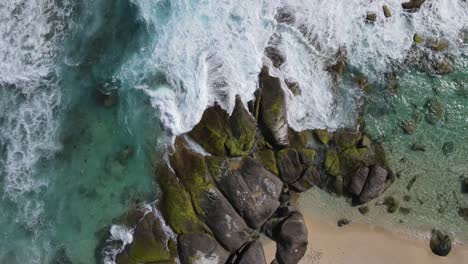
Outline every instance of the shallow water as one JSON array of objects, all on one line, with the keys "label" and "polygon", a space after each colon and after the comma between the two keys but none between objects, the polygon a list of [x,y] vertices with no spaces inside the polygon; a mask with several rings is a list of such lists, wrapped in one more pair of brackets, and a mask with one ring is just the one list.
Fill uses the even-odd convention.
[{"label": "shallow water", "polygon": [[[369,98],[366,119],[369,131],[389,148],[389,161],[402,178],[388,191],[398,197],[405,193],[407,181],[414,175],[420,175],[410,193],[413,198],[409,204],[414,210],[403,219],[411,227],[445,226],[462,237],[465,225],[456,214],[457,203],[468,201],[456,190],[458,177],[466,172],[467,132],[466,77],[467,73],[466,50],[460,40],[460,32],[468,27],[467,2],[458,0],[429,0],[419,12],[409,14],[402,11],[396,1],[351,0],[338,3],[318,0],[282,1],[245,0],[241,1],[195,0],[90,0],[68,1],[44,0],[12,0],[0,4],[0,108],[0,235],[0,263],[50,263],[54,258],[64,262],[67,258],[76,263],[100,263],[102,258],[100,244],[107,236],[106,231],[136,201],[150,202],[157,190],[153,183],[153,162],[160,158],[159,151],[168,143],[170,136],[188,131],[198,122],[205,108],[216,101],[229,112],[233,108],[235,95],[240,94],[244,102],[251,100],[257,87],[257,77],[262,65],[272,63],[263,55],[266,45],[277,47],[285,52],[286,62],[272,74],[299,82],[302,96],[295,96],[286,89],[289,123],[296,130],[318,128],[334,129],[351,125],[365,96],[350,79],[337,84],[325,69],[341,46],[347,47],[350,72],[364,72],[376,87],[376,92]],[[402,64],[416,32],[429,36],[446,38],[450,44],[449,55],[456,60],[459,72],[440,78],[410,69],[400,71],[400,92],[395,96],[384,95],[382,75]],[[424,106],[427,97],[438,95],[445,106],[445,121],[434,127],[423,120],[414,136],[403,136],[398,127],[400,121]],[[333,215],[344,203],[329,196],[314,200],[318,206],[328,203],[328,214]],[[274,18],[277,7],[295,15],[291,23],[277,23]],[[455,151],[447,156],[441,154],[441,146],[448,141],[456,142]],[[414,152],[408,148],[415,140],[426,144],[426,153]],[[372,221],[398,221],[377,209]],[[380,14],[383,2],[393,10],[393,17],[386,19]],[[376,23],[365,22],[365,15],[369,10],[379,13]],[[281,42],[270,42],[272,35],[280,36]],[[427,201],[419,206],[417,199]],[[464,88],[460,90],[460,79]]]}]

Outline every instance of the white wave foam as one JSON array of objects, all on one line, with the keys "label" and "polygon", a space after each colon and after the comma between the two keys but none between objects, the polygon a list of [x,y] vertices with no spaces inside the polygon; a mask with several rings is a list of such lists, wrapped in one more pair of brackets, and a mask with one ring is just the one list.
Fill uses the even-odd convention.
[{"label": "white wave foam", "polygon": [[[372,78],[379,78],[393,63],[402,61],[407,50],[411,47],[413,34],[417,32],[426,35],[448,38],[455,45],[459,32],[463,27],[467,27],[468,14],[466,1],[454,0],[427,0],[418,12],[410,13],[402,11],[401,2],[387,0],[379,1],[357,0],[342,1],[302,0],[265,1],[258,0],[230,1],[209,0],[201,1],[184,1],[180,0],[164,1],[134,0],[140,5],[143,17],[154,29],[154,41],[148,48],[123,67],[120,76],[143,89],[150,95],[153,104],[161,116],[163,124],[176,135],[189,130],[198,122],[207,106],[217,102],[229,112],[233,110],[235,95],[239,94],[245,102],[252,99],[257,86],[257,76],[261,68],[264,49],[272,33],[280,34],[283,40],[280,44],[288,59],[278,74],[283,77],[292,77],[301,84],[302,95],[288,98],[288,112],[290,125],[297,130],[309,128],[334,128],[349,125],[356,97],[352,90],[337,89],[333,84],[329,75],[324,69],[329,60],[341,46],[347,47],[350,63]],[[287,6],[295,16],[295,22],[290,26],[276,24],[274,20],[275,9],[280,6]],[[376,23],[367,23],[365,17],[368,11],[376,12],[378,16]],[[154,82],[147,82],[162,72],[167,79],[164,85]],[[384,18],[382,8],[383,3],[389,6],[393,14],[392,18]],[[301,32],[307,32],[304,37]]]},{"label": "white wave foam", "polygon": [[[59,7],[54,0],[11,0],[0,3],[0,73],[0,105],[2,110],[0,114],[0,172],[3,182],[3,196],[16,202],[26,193],[39,192],[47,185],[47,181],[43,179],[37,179],[33,177],[33,168],[38,161],[57,149],[55,138],[57,126],[56,116],[61,97],[56,70],[54,64],[58,52],[57,43],[63,36],[66,25],[63,20],[70,15],[70,2],[64,1]],[[26,200],[19,203],[23,217],[18,217],[31,225],[37,222],[42,208],[40,201],[30,201]],[[36,204],[34,208],[30,208],[31,204]]]}]

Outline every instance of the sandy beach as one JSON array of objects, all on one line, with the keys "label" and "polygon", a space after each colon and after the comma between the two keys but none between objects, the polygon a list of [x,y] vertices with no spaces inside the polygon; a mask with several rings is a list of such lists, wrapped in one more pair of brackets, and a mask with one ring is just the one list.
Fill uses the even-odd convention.
[{"label": "sandy beach", "polygon": [[[410,264],[457,264],[468,263],[468,246],[464,245],[454,245],[450,254],[446,257],[438,257],[431,252],[428,241],[407,238],[395,233],[390,232],[381,228],[359,223],[353,223],[339,228],[335,223],[328,223],[324,220],[305,211],[303,211],[308,229],[309,244],[307,253],[300,263],[305,264],[403,264],[407,263]],[[275,249],[275,244],[270,241],[265,241],[265,252],[268,264],[274,259]]]}]

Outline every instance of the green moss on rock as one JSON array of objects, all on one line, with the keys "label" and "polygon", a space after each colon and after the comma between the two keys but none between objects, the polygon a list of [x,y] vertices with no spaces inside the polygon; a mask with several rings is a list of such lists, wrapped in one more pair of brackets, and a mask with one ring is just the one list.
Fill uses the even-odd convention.
[{"label": "green moss on rock", "polygon": [[298,152],[301,162],[305,167],[309,167],[313,165],[316,155],[316,154],[315,150],[311,149],[299,149]]},{"label": "green moss on rock", "polygon": [[358,131],[349,130],[345,129],[341,129],[337,131],[336,131],[334,135],[334,139],[338,146],[342,148],[346,148],[354,146],[358,143],[361,138],[361,133]]},{"label": "green moss on rock", "polygon": [[297,132],[290,128],[288,133],[289,139],[289,146],[295,148],[299,149],[300,148],[306,148],[308,144],[312,138],[312,133],[310,130],[306,130],[299,132]]},{"label": "green moss on rock", "polygon": [[236,97],[236,104],[232,114],[229,119],[230,129],[227,130],[229,135],[225,143],[227,149],[230,155],[235,156],[240,156],[248,154],[254,143],[257,128],[256,123],[254,119],[248,112],[244,107],[240,98],[241,97]]},{"label": "green moss on rock", "polygon": [[276,175],[279,175],[279,173],[276,161],[275,154],[272,150],[268,149],[263,149],[265,150],[261,150],[256,153],[255,158],[261,163],[262,163],[265,168],[271,172]]},{"label": "green moss on rock", "polygon": [[327,130],[323,129],[315,129],[314,132],[315,137],[323,144],[326,145],[329,143],[329,132]]},{"label": "green moss on rock", "polygon": [[340,163],[338,155],[336,151],[337,150],[329,149],[326,151],[324,163],[325,169],[328,174],[332,176],[336,176],[340,175]]}]

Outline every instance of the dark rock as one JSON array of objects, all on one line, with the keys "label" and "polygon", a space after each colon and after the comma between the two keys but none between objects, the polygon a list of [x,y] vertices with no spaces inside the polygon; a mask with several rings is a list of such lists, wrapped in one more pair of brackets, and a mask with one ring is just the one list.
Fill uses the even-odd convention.
[{"label": "dark rock", "polygon": [[365,167],[358,169],[351,179],[351,183],[349,189],[349,191],[353,194],[357,196],[359,196],[367,180],[369,173],[369,168]]},{"label": "dark rock", "polygon": [[394,197],[390,196],[389,197],[385,197],[384,202],[384,203],[387,207],[387,212],[390,213],[395,213],[399,208],[399,204],[397,200]]},{"label": "dark rock", "polygon": [[298,82],[290,79],[285,79],[285,83],[294,96],[300,96],[302,93],[300,86]]},{"label": "dark rock", "polygon": [[315,150],[311,149],[299,149],[298,152],[301,163],[303,166],[304,167],[308,167],[313,166],[316,154]]},{"label": "dark rock", "polygon": [[424,43],[424,38],[419,34],[415,33],[413,36],[413,42],[418,45]]},{"label": "dark rock", "polygon": [[[266,259],[265,257],[262,243],[258,240],[255,241],[250,243],[243,248],[239,254],[238,258],[236,259],[235,264],[264,264],[266,263]],[[223,263],[225,262],[221,262],[219,263]]]},{"label": "dark rock", "polygon": [[260,228],[265,222],[276,210],[280,204],[278,200],[280,196],[283,185],[280,179],[267,170],[258,162],[249,157],[231,159],[228,163],[226,172],[222,174],[217,183],[218,186],[236,210],[246,221],[250,226],[256,229]]},{"label": "dark rock", "polygon": [[447,156],[452,153],[455,149],[455,145],[454,142],[445,142],[442,148],[442,150],[443,154]]},{"label": "dark rock", "polygon": [[414,143],[412,147],[412,150],[417,151],[424,151],[422,152],[426,151],[426,146],[420,143]]},{"label": "dark rock", "polygon": [[388,18],[392,16],[392,13],[390,9],[387,5],[383,5],[382,7],[383,11],[385,17]]},{"label": "dark rock", "polygon": [[294,24],[296,20],[295,15],[294,17],[294,12],[291,8],[285,7],[281,7],[276,10],[275,18],[278,23],[284,23],[290,25]]},{"label": "dark rock", "polygon": [[307,228],[305,224],[303,216],[298,212],[294,212],[287,218],[280,223],[277,228],[273,238],[277,243],[277,249],[275,258],[278,264],[295,264],[299,262],[305,254],[308,246]]},{"label": "dark rock", "polygon": [[304,170],[298,154],[297,150],[291,148],[287,148],[282,150],[277,153],[277,164],[279,169],[279,173],[283,181],[287,183],[292,183],[297,181],[301,177]]},{"label": "dark rock", "polygon": [[382,193],[388,173],[387,170],[378,165],[376,165],[371,168],[368,178],[368,179],[360,194],[359,198],[362,203],[365,203],[377,197]]},{"label": "dark rock", "polygon": [[229,257],[229,252],[226,251],[214,238],[207,234],[200,234],[195,233],[191,234],[186,234],[178,236],[178,248],[179,256],[181,263],[193,264],[198,263],[202,263],[217,260],[217,263],[225,263]]},{"label": "dark rock", "polygon": [[466,177],[462,178],[462,192],[467,193],[468,193],[468,177],[464,176]]},{"label": "dark rock", "polygon": [[133,147],[126,145],[118,154],[117,159],[118,161],[122,166],[126,166],[129,159],[134,155],[134,151]]},{"label": "dark rock", "polygon": [[439,256],[446,256],[450,253],[452,245],[452,242],[450,236],[446,233],[436,229],[435,229],[433,230],[432,230],[430,242],[430,247],[433,253]]},{"label": "dark rock", "polygon": [[363,206],[358,208],[359,212],[363,215],[366,215],[369,211],[369,207],[367,206]]},{"label": "dark rock", "polygon": [[462,208],[463,207],[459,208],[458,214],[466,221],[468,221],[468,207]]},{"label": "dark rock", "polygon": [[295,182],[289,185],[296,191],[299,192],[303,192],[311,188],[316,185],[319,185],[321,181],[321,177],[319,172],[317,171],[315,167],[312,166],[307,169],[304,172],[301,178]]},{"label": "dark rock", "polygon": [[366,16],[366,20],[370,22],[375,22],[377,18],[377,14],[373,12],[368,12]]},{"label": "dark rock", "polygon": [[263,67],[259,77],[261,94],[260,103],[259,122],[264,131],[264,135],[275,145],[280,146],[285,146],[289,144],[288,137],[288,128],[285,95],[281,86],[281,82],[279,78],[270,76],[267,67]]},{"label": "dark rock", "polygon": [[408,183],[406,187],[407,190],[410,191],[418,177],[419,176],[413,176]]},{"label": "dark rock", "polygon": [[157,219],[153,213],[147,213],[141,221],[138,222],[133,234],[133,242],[127,246],[123,252],[117,256],[117,260],[116,263],[121,264],[142,263],[146,263],[164,261],[174,261],[176,252],[170,252],[167,242],[170,238],[166,234],[162,228],[161,222]]},{"label": "dark rock", "polygon": [[410,0],[410,1],[403,3],[402,2],[402,7],[407,10],[412,10],[419,9],[426,0]]},{"label": "dark rock", "polygon": [[349,220],[344,218],[339,220],[338,219],[337,225],[340,227],[350,224],[352,222]]},{"label": "dark rock", "polygon": [[272,62],[274,67],[278,68],[282,65],[283,65],[286,60],[286,58],[285,53],[278,49],[278,47],[272,46],[267,46],[265,49],[265,54]]}]

